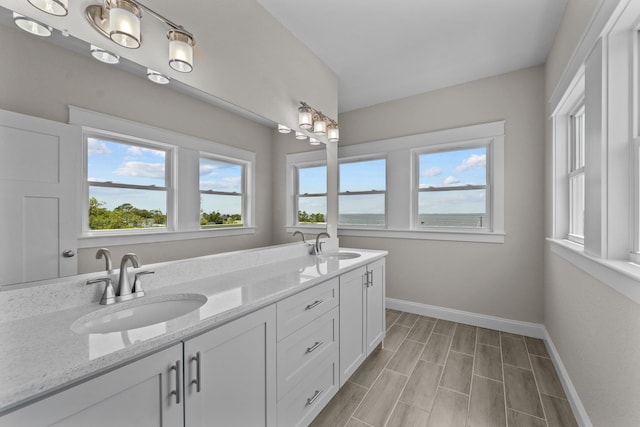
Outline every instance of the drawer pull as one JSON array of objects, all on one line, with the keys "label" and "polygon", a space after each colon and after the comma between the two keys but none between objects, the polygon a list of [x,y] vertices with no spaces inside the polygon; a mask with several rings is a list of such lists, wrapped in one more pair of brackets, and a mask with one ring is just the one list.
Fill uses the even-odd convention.
[{"label": "drawer pull", "polygon": [[314,394],[311,398],[308,398],[305,406],[309,406],[313,404],[323,392],[325,390],[316,390]]},{"label": "drawer pull", "polygon": [[305,353],[307,354],[312,352],[322,345],[324,343],[322,342],[317,342],[312,346],[307,348]]},{"label": "drawer pull", "polygon": [[176,404],[180,404],[181,399],[180,386],[181,381],[180,380],[181,376],[180,375],[181,366],[180,368],[180,361],[178,360],[175,365],[171,365],[170,370],[175,370],[176,388],[170,392],[170,395],[175,395]]},{"label": "drawer pull", "polygon": [[197,352],[196,355],[191,357],[191,362],[195,361],[196,363],[196,379],[191,379],[191,384],[195,384],[196,386],[196,392],[200,392],[201,390],[201,374],[200,367],[201,365],[200,352]]},{"label": "drawer pull", "polygon": [[310,304],[305,307],[305,310],[309,310],[312,309],[317,306],[324,302],[322,301],[324,300],[316,300],[314,303]]}]

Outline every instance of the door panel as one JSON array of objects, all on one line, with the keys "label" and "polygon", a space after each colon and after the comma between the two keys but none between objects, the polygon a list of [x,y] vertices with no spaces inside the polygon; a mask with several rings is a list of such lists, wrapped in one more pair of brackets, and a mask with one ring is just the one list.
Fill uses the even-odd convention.
[{"label": "door panel", "polygon": [[82,149],[81,131],[78,127],[6,111],[0,109],[0,201],[0,257],[0,285],[11,284],[77,274],[77,257],[64,258],[62,254],[65,250],[77,251],[77,238],[80,216],[78,200]]}]

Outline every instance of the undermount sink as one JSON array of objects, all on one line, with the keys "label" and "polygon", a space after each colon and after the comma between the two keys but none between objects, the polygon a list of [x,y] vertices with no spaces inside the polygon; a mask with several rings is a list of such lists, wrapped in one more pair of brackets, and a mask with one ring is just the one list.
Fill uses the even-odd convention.
[{"label": "undermount sink", "polygon": [[319,254],[319,258],[324,259],[343,260],[352,259],[357,258],[361,256],[361,254],[353,252],[348,252],[344,251],[346,252],[323,253]]},{"label": "undermount sink", "polygon": [[113,305],[88,314],[78,319],[71,325],[71,329],[77,334],[92,334],[116,332],[139,328],[170,320],[187,314],[198,309],[208,301],[206,296],[198,294],[172,294],[150,298],[146,297]]}]

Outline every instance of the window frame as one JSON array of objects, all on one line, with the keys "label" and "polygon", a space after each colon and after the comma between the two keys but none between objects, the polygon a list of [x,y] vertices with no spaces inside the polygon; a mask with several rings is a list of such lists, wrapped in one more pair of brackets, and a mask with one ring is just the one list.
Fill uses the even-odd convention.
[{"label": "window frame", "polygon": [[[424,147],[413,150],[414,164],[415,164],[414,183],[412,194],[414,199],[413,203],[414,209],[412,213],[412,227],[417,230],[421,230],[435,232],[445,231],[456,232],[491,232],[493,229],[493,193],[492,189],[493,185],[493,170],[492,165],[494,161],[492,155],[493,141],[484,139],[479,140],[475,140],[451,143],[428,147]],[[464,227],[446,227],[424,226],[420,225],[419,214],[419,196],[421,192],[442,191],[455,191],[481,189],[481,188],[486,190],[485,210],[487,219],[487,224],[480,228]],[[472,186],[473,188],[457,186],[439,187],[433,190],[426,188],[421,188],[419,183],[420,177],[420,155],[465,150],[482,147],[486,148],[486,181],[484,186]]]},{"label": "window frame", "polygon": [[[301,162],[293,165],[294,180],[293,185],[294,190],[293,197],[293,212],[291,212],[293,219],[293,226],[301,228],[317,228],[326,226],[326,218],[327,212],[325,212],[325,222],[311,223],[299,223],[299,201],[300,197],[299,184],[299,170],[306,168],[320,167],[324,166],[326,170],[327,165],[325,160],[324,162],[320,161]],[[327,192],[322,193],[305,193],[304,197],[328,197]],[[325,178],[326,180],[326,173]]]},{"label": "window frame", "polygon": [[[587,190],[586,186],[585,165],[586,136],[585,127],[585,99],[583,93],[579,100],[569,113],[567,118],[568,122],[568,128],[567,143],[568,155],[567,176],[569,200],[568,201],[569,208],[568,217],[568,232],[566,238],[573,242],[584,246],[585,208],[584,202]],[[582,177],[582,212],[581,216],[582,228],[582,234],[577,234],[573,232],[578,213],[577,213],[574,199],[572,183]],[[577,121],[579,117],[581,129],[580,134],[576,130],[578,126]]]},{"label": "window frame", "polygon": [[[382,194],[384,195],[384,224],[344,224],[339,222],[340,215],[340,211],[338,208],[338,227],[358,229],[385,229],[387,226],[387,218],[388,206],[387,189],[388,185],[387,181],[388,171],[388,164],[386,155],[376,154],[372,155],[358,156],[338,159],[338,171],[340,171],[340,166],[343,164],[380,160],[384,160],[385,164],[385,190],[354,191],[352,192],[348,191],[344,192],[338,191],[338,197],[343,196],[367,195]],[[340,189],[340,173],[338,173],[338,189]]]},{"label": "window frame", "polygon": [[[338,146],[338,161],[382,158],[386,158],[385,226],[368,226],[338,225],[338,236],[374,237],[494,243],[505,243],[504,223],[505,141],[505,120],[492,122],[383,140]],[[416,207],[416,190],[417,184],[415,174],[417,167],[413,151],[449,145],[463,145],[471,141],[479,142],[483,141],[491,145],[490,171],[492,184],[492,230],[467,229],[445,230],[426,230],[415,227],[414,222]],[[295,198],[295,167],[299,165],[326,164],[326,150],[315,150],[286,155],[287,173],[287,182],[286,231],[292,232],[301,227],[316,229],[324,228],[324,226],[297,226],[294,220]]]},{"label": "window frame", "polygon": [[[248,170],[251,166],[250,162],[245,161],[216,154],[209,152],[199,152],[198,165],[200,165],[200,159],[206,159],[239,166],[241,167],[241,178],[240,193],[236,192],[229,192],[210,190],[202,190],[200,184],[200,174],[198,181],[198,189],[200,195],[207,194],[219,195],[240,196],[241,204],[241,211],[242,225],[231,225],[223,227],[201,227],[201,230],[211,230],[227,228],[240,228],[252,223],[248,209],[249,203],[247,191],[247,184]],[[202,211],[202,204],[200,203],[200,211]]]}]

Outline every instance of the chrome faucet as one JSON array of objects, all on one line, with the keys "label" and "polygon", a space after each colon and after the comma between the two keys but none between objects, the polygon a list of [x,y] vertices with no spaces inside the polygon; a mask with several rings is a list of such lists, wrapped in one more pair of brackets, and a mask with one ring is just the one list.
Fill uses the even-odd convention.
[{"label": "chrome faucet", "polygon": [[319,241],[319,240],[321,236],[325,236],[330,239],[330,235],[326,232],[321,232],[316,236],[316,240],[314,250],[315,248],[315,254],[317,255],[321,253],[321,248],[322,242]]},{"label": "chrome faucet", "polygon": [[105,259],[105,269],[109,275],[112,271],[112,264],[111,255],[109,249],[105,248],[100,248],[96,253],[95,259],[99,259],[102,257],[106,258]]},{"label": "chrome faucet", "polygon": [[301,236],[303,244],[305,242],[306,242],[304,234],[301,231],[297,230],[295,231],[294,231],[292,235],[294,236],[299,235]]},{"label": "chrome faucet", "polygon": [[132,290],[128,275],[127,268],[127,263],[130,261],[133,267],[136,268],[140,267],[139,259],[136,254],[132,253],[126,253],[122,258],[120,266],[118,285],[116,292],[117,300],[121,301],[132,298],[137,295],[132,294]]}]

